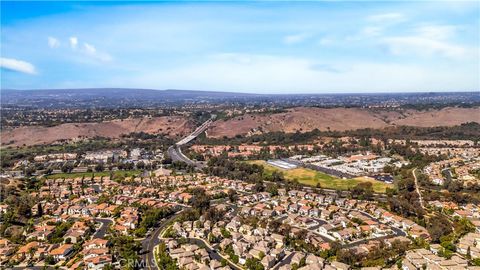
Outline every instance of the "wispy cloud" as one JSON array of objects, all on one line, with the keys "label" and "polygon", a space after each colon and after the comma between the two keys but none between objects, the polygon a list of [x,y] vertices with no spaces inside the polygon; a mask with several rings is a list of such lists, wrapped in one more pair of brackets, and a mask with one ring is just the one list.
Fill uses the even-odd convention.
[{"label": "wispy cloud", "polygon": [[85,54],[93,58],[103,62],[107,62],[112,60],[112,58],[109,54],[102,52],[97,51],[97,50],[94,46],[90,44],[85,42],[83,45],[83,50]]},{"label": "wispy cloud", "polygon": [[382,40],[388,45],[391,52],[396,55],[413,54],[420,56],[426,56],[439,55],[454,59],[458,59],[463,57],[466,55],[467,49],[461,46],[456,45],[441,41],[418,36],[404,36],[400,37],[389,37]]},{"label": "wispy cloud", "polygon": [[60,45],[60,43],[58,39],[54,37],[49,36],[48,39],[48,44],[50,48],[58,48]]},{"label": "wispy cloud", "polygon": [[322,38],[318,41],[319,46],[320,45],[325,46],[333,44],[335,42],[334,39],[326,37],[324,37]]},{"label": "wispy cloud", "polygon": [[283,42],[286,44],[290,45],[300,43],[311,37],[311,34],[307,33],[297,33],[299,34],[288,35],[283,38]]},{"label": "wispy cloud", "polygon": [[367,26],[362,29],[360,35],[370,37],[377,36],[381,35],[384,29],[383,27],[375,26]]},{"label": "wispy cloud", "polygon": [[423,26],[419,26],[416,30],[417,33],[423,37],[438,40],[444,40],[450,38],[454,36],[458,28],[457,26],[451,25],[427,25]]},{"label": "wispy cloud", "polygon": [[[119,84],[140,87],[151,87],[163,89],[173,88],[186,89],[239,91],[252,92],[260,92],[273,89],[278,92],[291,93],[347,92],[352,91],[407,91],[404,89],[426,89],[447,90],[456,85],[466,88],[472,84],[466,79],[470,76],[464,72],[452,71],[448,68],[441,68],[434,70],[422,65],[357,62],[329,63],[315,62],[308,58],[292,57],[282,57],[271,55],[261,55],[237,53],[224,54],[214,55],[197,63],[167,70],[146,70],[141,75],[114,78],[114,83]],[[371,82],[371,74],[377,74],[377,79],[373,85]],[[272,77],[276,80],[265,80]]]},{"label": "wispy cloud", "polygon": [[401,23],[405,22],[407,18],[403,13],[384,13],[380,14],[371,15],[366,18],[368,25],[364,26],[356,35],[348,37],[352,40],[360,40],[360,39],[376,37],[383,35],[386,30],[392,27]]},{"label": "wispy cloud", "polygon": [[404,14],[400,13],[396,13],[392,12],[393,13],[385,13],[372,15],[367,17],[367,21],[380,23],[383,22],[397,22],[406,20],[406,16]]},{"label": "wispy cloud", "polygon": [[0,67],[8,70],[29,74],[36,74],[36,70],[34,65],[28,62],[21,60],[10,58],[2,58],[4,57],[0,58]]},{"label": "wispy cloud", "polygon": [[397,55],[408,54],[414,54],[420,56],[427,56],[438,55],[454,59],[460,59],[466,56],[469,50],[467,47],[453,43],[449,40],[455,35],[457,27],[452,25],[428,25],[426,26],[419,26],[412,29],[413,35],[388,37],[384,38],[383,42],[387,44],[391,52]]},{"label": "wispy cloud", "polygon": [[76,49],[78,44],[78,38],[74,36],[73,36],[69,38],[70,45],[72,49]]},{"label": "wispy cloud", "polygon": [[[67,51],[73,55],[80,55],[87,58],[82,58],[81,62],[85,62],[84,60],[88,59],[92,59],[96,61],[105,62],[111,61],[112,59],[111,55],[105,52],[99,51],[93,44],[84,41],[81,45],[77,36],[71,36],[67,41],[70,45],[70,50],[68,47],[64,47],[64,52]],[[48,44],[50,48],[56,48],[60,47],[60,40],[54,37],[48,36]]]},{"label": "wispy cloud", "polygon": [[[114,3],[96,6],[75,3],[72,12],[20,18],[2,27],[2,50],[5,56],[23,58],[35,64],[42,76],[25,76],[22,81],[12,71],[2,74],[4,87],[60,87],[64,81],[75,81],[81,87],[88,83],[92,86],[118,86],[164,88],[184,88],[256,91],[260,92],[277,91],[294,92],[299,90],[312,92],[326,90],[365,91],[397,89],[407,91],[449,89],[478,89],[478,57],[471,57],[479,47],[478,13],[471,7],[452,12],[451,6],[441,2],[430,3],[410,2],[400,3],[388,1],[373,5],[363,5],[354,1],[339,4],[335,0],[322,3],[314,2],[307,4],[269,2],[262,5],[221,2],[118,5]],[[371,75],[381,69],[382,83],[370,79]],[[44,51],[39,50],[38,40],[43,41]],[[8,11],[15,16],[16,10],[12,6]],[[77,5],[84,7],[83,12],[78,12]],[[58,5],[73,5],[67,1]]]},{"label": "wispy cloud", "polygon": [[311,69],[319,71],[322,71],[334,73],[340,73],[344,71],[340,69],[335,67],[335,66],[328,64],[324,64],[318,63],[316,64],[312,64],[310,67]]}]

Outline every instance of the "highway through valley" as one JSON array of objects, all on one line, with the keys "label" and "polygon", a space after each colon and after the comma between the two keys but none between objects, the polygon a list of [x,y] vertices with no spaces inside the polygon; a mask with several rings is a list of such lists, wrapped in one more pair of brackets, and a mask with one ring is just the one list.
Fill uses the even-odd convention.
[{"label": "highway through valley", "polygon": [[190,165],[200,169],[204,167],[204,163],[200,162],[194,161],[190,159],[181,152],[181,146],[186,144],[193,140],[205,131],[213,122],[216,116],[212,114],[212,118],[208,120],[198,127],[190,134],[168,148],[168,154],[173,161],[177,161],[184,162]]}]

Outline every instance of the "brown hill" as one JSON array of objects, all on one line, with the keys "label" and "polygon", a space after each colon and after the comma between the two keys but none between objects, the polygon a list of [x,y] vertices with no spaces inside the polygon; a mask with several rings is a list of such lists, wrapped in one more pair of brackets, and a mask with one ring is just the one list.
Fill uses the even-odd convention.
[{"label": "brown hill", "polygon": [[[348,130],[364,128],[381,128],[394,125],[403,125],[429,127],[434,126],[452,126],[467,122],[480,122],[480,108],[446,108],[439,110],[431,110],[423,111],[396,109],[392,110],[350,108],[335,108],[331,109],[298,107],[290,109],[287,112],[267,115],[249,114],[224,121],[219,119],[208,129],[208,137],[232,137],[239,134],[244,135],[262,132],[281,131],[289,132],[304,131],[309,131],[317,128],[321,130]],[[61,140],[67,140],[79,138],[91,138],[97,136],[112,138],[117,138],[124,134],[141,131],[153,134],[165,134],[172,137],[179,137],[187,134],[192,131],[194,127],[186,117],[178,116],[146,118],[119,120],[97,123],[71,123],[50,127],[33,126],[16,128],[11,130],[4,130],[1,134],[1,140],[3,144],[10,144],[13,140],[13,145],[19,146],[24,145],[46,144]]]},{"label": "brown hill", "polygon": [[434,109],[423,111],[399,109],[392,110],[378,109],[344,108],[331,108],[333,109],[299,107],[291,109],[287,112],[268,115],[249,114],[224,121],[224,120],[216,121],[208,131],[208,137],[232,137],[238,134],[245,135],[262,132],[285,131],[285,132],[308,131],[318,128],[320,130],[340,130],[338,131],[366,128],[381,128],[396,125],[404,125],[425,127],[440,126],[452,126],[467,122],[480,122],[480,108],[446,108],[439,110]]},{"label": "brown hill", "polygon": [[97,123],[69,123],[51,127],[30,126],[17,128],[5,131],[1,133],[2,142],[8,144],[13,140],[13,145],[19,146],[24,145],[46,144],[61,140],[68,140],[78,138],[90,138],[98,136],[112,138],[117,138],[124,134],[128,134],[132,132],[138,132],[142,131],[147,133],[156,134],[165,134],[169,136],[175,137],[188,134],[193,127],[186,117],[176,116],[168,117],[164,117],[144,118],[119,120]]}]

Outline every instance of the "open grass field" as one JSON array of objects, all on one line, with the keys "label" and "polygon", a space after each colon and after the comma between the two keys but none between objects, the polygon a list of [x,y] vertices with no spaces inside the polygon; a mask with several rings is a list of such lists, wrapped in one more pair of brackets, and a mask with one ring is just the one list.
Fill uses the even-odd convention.
[{"label": "open grass field", "polygon": [[[48,175],[45,177],[48,179],[55,179],[70,178],[70,179],[82,177],[90,177],[95,176],[93,177],[109,176],[111,172],[107,171],[103,171],[105,172],[90,172],[68,173],[60,173]],[[114,171],[113,173],[113,177],[114,179],[123,177],[127,177],[136,176],[142,173],[141,172],[140,170],[131,170],[129,171]]]},{"label": "open grass field", "polygon": [[299,168],[288,170],[281,169],[277,167],[268,164],[263,160],[257,160],[253,161],[248,161],[249,163],[254,164],[262,165],[264,167],[265,173],[270,174],[274,171],[281,171],[287,180],[292,180],[296,179],[298,182],[306,185],[315,186],[319,183],[322,188],[334,189],[341,190],[347,190],[355,186],[361,182],[370,182],[373,184],[373,188],[376,193],[385,193],[387,187],[393,187],[393,185],[382,182],[366,177],[359,177],[352,179],[341,179],[324,173],[309,169],[305,168]]}]

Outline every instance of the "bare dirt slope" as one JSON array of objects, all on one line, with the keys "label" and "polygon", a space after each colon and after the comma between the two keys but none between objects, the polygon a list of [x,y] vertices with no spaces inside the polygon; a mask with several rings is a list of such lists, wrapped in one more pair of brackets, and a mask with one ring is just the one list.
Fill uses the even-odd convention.
[{"label": "bare dirt slope", "polygon": [[165,134],[174,137],[188,134],[192,130],[192,126],[187,118],[178,116],[170,117],[166,117],[145,118],[118,120],[99,123],[69,123],[51,127],[43,127],[35,126],[15,128],[1,133],[2,144],[7,144],[13,140],[13,145],[19,146],[24,144],[27,145],[50,143],[61,140],[66,140],[78,138],[91,138],[97,136],[112,138],[117,138],[124,134],[128,134],[132,132],[144,132],[154,134]]},{"label": "bare dirt slope", "polygon": [[312,130],[316,128],[320,130],[340,130],[338,131],[366,128],[381,128],[394,125],[403,125],[427,127],[436,126],[449,126],[456,125],[467,122],[480,122],[480,108],[446,108],[439,110],[429,110],[425,111],[409,110],[387,110],[351,108],[333,108],[331,109],[299,107],[291,109],[287,112],[268,115],[246,115],[233,118],[225,121],[223,120],[216,121],[208,131],[208,136],[213,137],[232,137],[238,134],[245,135],[261,132],[283,131],[288,132],[304,132]]}]

